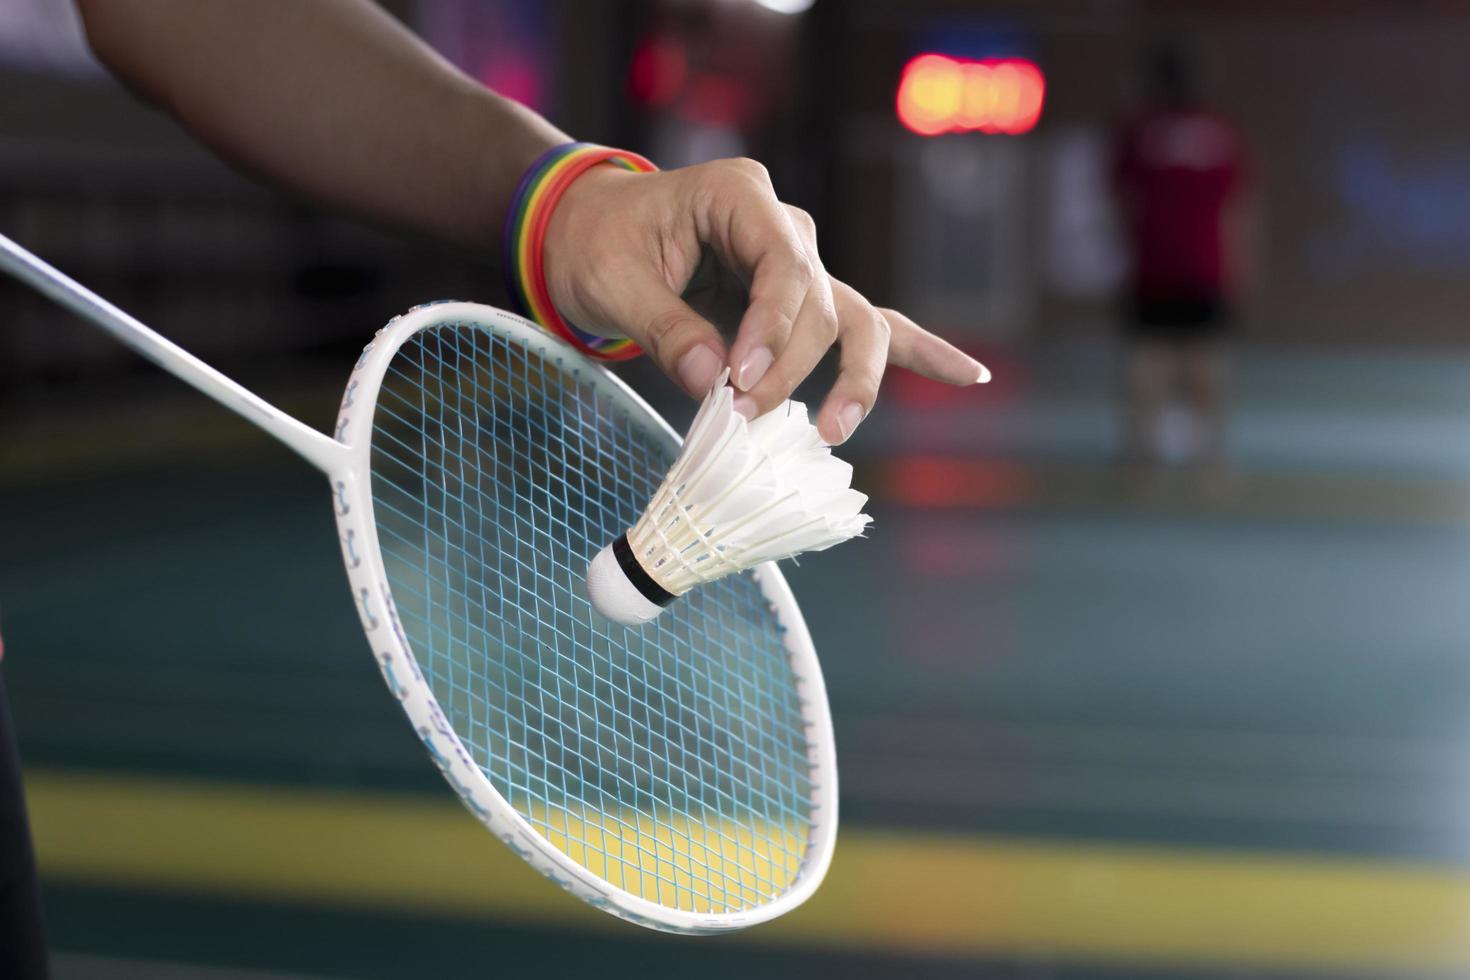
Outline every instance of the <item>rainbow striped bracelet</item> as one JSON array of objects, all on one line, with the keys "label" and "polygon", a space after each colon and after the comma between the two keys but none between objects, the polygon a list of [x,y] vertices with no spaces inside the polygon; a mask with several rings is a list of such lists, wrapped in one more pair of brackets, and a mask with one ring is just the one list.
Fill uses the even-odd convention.
[{"label": "rainbow striped bracelet", "polygon": [[517,188],[507,215],[504,237],[506,286],[520,313],[570,343],[585,354],[601,360],[625,360],[643,353],[629,338],[603,337],[584,331],[564,320],[551,303],[545,275],[543,245],[553,210],[567,188],[579,176],[595,165],[608,162],[634,172],[651,172],[658,168],[638,154],[588,143],[576,142],[555,147],[542,154],[525,173]]}]

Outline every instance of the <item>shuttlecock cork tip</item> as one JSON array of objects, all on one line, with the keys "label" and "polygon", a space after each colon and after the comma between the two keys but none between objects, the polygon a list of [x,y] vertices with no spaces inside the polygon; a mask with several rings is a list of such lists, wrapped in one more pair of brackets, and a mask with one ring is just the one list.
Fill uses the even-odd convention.
[{"label": "shuttlecock cork tip", "polygon": [[595,609],[608,619],[629,626],[641,625],[657,617],[674,596],[658,586],[636,561],[624,535],[599,551],[589,564],[587,574],[588,597]]}]

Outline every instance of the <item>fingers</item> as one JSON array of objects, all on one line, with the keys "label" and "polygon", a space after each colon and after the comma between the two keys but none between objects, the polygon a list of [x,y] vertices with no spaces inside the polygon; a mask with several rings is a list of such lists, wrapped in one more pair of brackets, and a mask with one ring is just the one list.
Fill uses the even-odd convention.
[{"label": "fingers", "polygon": [[990,371],[982,364],[947,342],[920,327],[907,317],[894,309],[878,309],[891,328],[889,362],[941,382],[961,386],[988,382],[991,376]]},{"label": "fingers", "polygon": [[775,194],[764,167],[751,160],[722,160],[697,168],[708,191],[703,195],[702,238],[713,246],[721,259],[748,283],[748,303],[731,348],[729,361],[735,386],[746,393],[757,386],[784,351],[797,323],[804,316],[809,293],[823,281],[819,262]]},{"label": "fingers", "polygon": [[832,282],[821,265],[816,246],[815,226],[808,214],[798,209],[783,205],[782,209],[803,247],[806,264],[813,276],[807,283],[798,313],[782,343],[774,343],[769,331],[762,335],[761,323],[743,324],[732,355],[738,357],[744,343],[754,352],[739,362],[743,366],[755,365],[763,370],[742,372],[740,380],[744,393],[736,399],[736,409],[751,419],[770,410],[790,396],[800,382],[807,377],[839,336],[840,326]]},{"label": "fingers", "polygon": [[830,282],[823,273],[823,281],[810,289],[784,348],[756,385],[735,398],[735,409],[748,418],[754,418],[772,409],[790,396],[796,387],[817,365],[838,336],[837,314],[832,298]]},{"label": "fingers", "polygon": [[832,280],[841,327],[841,351],[837,377],[818,414],[818,432],[831,445],[844,443],[873,408],[888,358],[891,329],[886,319],[859,294],[844,283]]},{"label": "fingers", "polygon": [[628,333],[688,395],[697,399],[706,395],[724,369],[727,359],[725,345],[714,327],[691,308],[662,281],[652,276],[625,284],[628,290],[617,304],[616,320],[629,326]]},{"label": "fingers", "polygon": [[736,385],[745,393],[736,399],[736,408],[751,419],[781,403],[812,370],[838,337],[840,326],[833,285],[822,266],[816,244],[815,224],[806,212],[786,205],[778,206],[800,245],[799,272],[789,284],[803,288],[796,316],[787,327],[782,319],[757,315],[744,318],[732,350]]},{"label": "fingers", "polygon": [[802,249],[783,246],[765,254],[753,268],[747,309],[741,319],[730,353],[732,380],[738,389],[748,392],[760,385],[777,359],[783,354],[805,310],[817,272]]}]

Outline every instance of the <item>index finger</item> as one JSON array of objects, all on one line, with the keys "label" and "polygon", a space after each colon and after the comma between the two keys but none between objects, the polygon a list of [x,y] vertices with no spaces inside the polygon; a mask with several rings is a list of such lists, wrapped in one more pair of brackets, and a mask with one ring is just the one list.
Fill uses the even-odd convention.
[{"label": "index finger", "polygon": [[752,160],[724,161],[717,192],[711,199],[710,243],[721,253],[721,257],[748,282],[749,301],[730,351],[729,362],[736,387],[747,391],[756,384],[784,349],[818,270],[815,261],[807,254],[800,235],[773,191],[764,167]]},{"label": "index finger", "polygon": [[893,309],[881,308],[877,311],[886,319],[891,329],[889,362],[941,382],[961,386],[988,382],[992,375],[987,367],[946,341],[920,327],[905,315]]}]

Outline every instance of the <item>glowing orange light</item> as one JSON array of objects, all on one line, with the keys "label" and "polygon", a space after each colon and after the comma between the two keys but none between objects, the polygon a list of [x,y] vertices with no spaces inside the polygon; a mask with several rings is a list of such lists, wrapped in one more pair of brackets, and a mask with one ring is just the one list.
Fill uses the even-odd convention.
[{"label": "glowing orange light", "polygon": [[1029,60],[1009,58],[973,61],[928,53],[911,59],[902,71],[895,107],[900,121],[913,132],[928,136],[957,132],[1021,134],[1035,127],[1044,103],[1045,79],[1039,68]]}]

